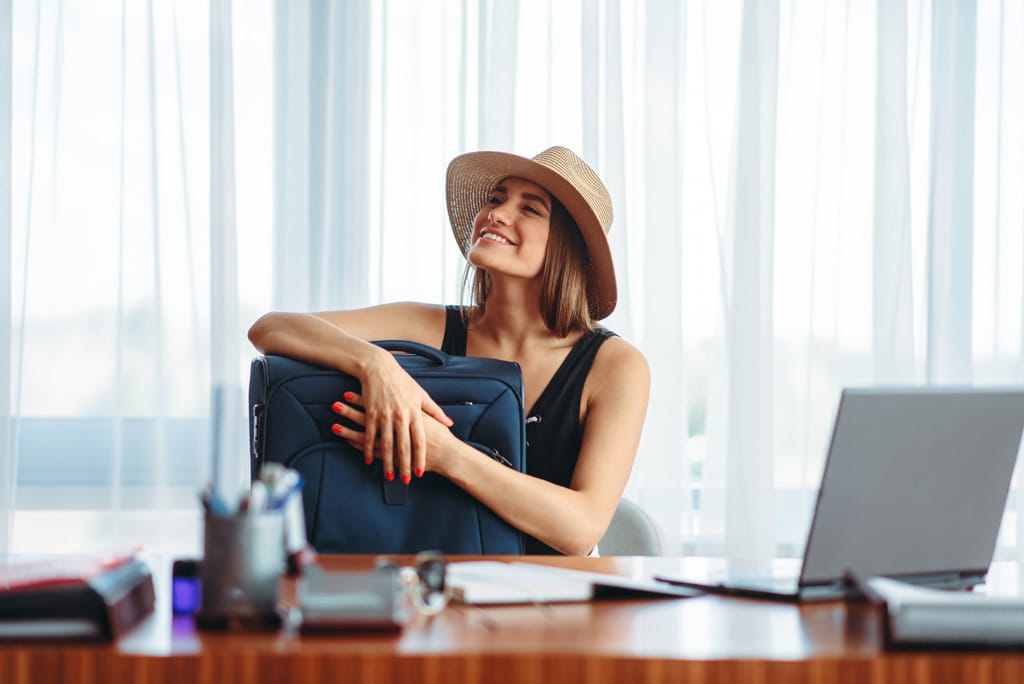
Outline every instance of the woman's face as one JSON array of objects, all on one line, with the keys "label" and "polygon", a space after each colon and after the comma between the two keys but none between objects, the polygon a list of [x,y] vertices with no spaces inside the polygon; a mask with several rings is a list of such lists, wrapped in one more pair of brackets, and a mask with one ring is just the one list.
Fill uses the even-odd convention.
[{"label": "woman's face", "polygon": [[466,256],[470,263],[493,274],[498,273],[529,279],[539,276],[544,263],[550,229],[552,200],[550,194],[540,186],[528,181],[515,177],[502,180],[492,192],[487,202],[476,217],[471,244]]}]

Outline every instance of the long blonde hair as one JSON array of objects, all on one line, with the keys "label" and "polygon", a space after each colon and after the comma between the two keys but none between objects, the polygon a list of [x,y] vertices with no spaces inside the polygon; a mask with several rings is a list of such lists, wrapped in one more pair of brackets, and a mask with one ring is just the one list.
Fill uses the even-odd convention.
[{"label": "long blonde hair", "polygon": [[[558,336],[563,338],[576,331],[590,331],[595,327],[587,300],[587,275],[588,253],[584,240],[574,220],[558,200],[552,197],[552,205],[549,235],[544,263],[542,269],[541,310],[548,329]],[[464,294],[469,289],[472,303],[483,315],[491,286],[491,276],[484,270],[476,267],[467,261],[462,280],[462,290]],[[464,322],[469,323],[469,308],[464,305],[462,311]]]}]

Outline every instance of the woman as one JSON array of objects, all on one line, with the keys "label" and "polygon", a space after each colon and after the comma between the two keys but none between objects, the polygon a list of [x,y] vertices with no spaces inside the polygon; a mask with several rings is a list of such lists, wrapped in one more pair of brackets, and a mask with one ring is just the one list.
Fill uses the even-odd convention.
[{"label": "woman", "polygon": [[[468,261],[466,277],[472,282],[473,305],[465,308],[397,302],[358,310],[306,314],[270,313],[260,318],[249,331],[250,340],[263,353],[280,354],[340,369],[360,379],[363,392],[335,404],[335,411],[365,428],[361,431],[333,424],[333,432],[362,450],[368,463],[380,457],[387,478],[397,475],[406,484],[430,470],[449,478],[527,535],[527,553],[589,554],[604,533],[627,482],[637,450],[649,394],[649,369],[641,352],[596,323],[614,310],[617,290],[607,235],[612,218],[611,199],[604,185],[586,163],[566,148],[553,147],[531,159],[493,151],[464,154],[450,162],[447,177],[447,205],[453,231]],[[453,422],[387,352],[366,341],[374,339],[406,339],[441,348],[448,353],[516,361],[522,367],[527,415],[527,474],[515,472],[455,438],[448,428]]]}]

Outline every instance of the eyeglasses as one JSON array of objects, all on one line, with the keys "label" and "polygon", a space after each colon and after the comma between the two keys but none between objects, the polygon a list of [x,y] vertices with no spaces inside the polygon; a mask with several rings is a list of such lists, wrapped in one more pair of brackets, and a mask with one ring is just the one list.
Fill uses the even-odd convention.
[{"label": "eyeglasses", "polygon": [[377,570],[396,572],[404,592],[419,615],[426,617],[436,616],[448,605],[451,595],[450,589],[446,583],[447,565],[443,555],[436,551],[425,551],[416,555],[412,566],[399,566],[391,559],[380,559],[377,564]]}]

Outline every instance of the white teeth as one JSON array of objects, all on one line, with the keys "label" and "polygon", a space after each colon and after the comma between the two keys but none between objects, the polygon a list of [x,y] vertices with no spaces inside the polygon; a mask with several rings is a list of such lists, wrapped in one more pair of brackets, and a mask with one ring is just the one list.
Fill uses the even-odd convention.
[{"label": "white teeth", "polygon": [[510,245],[511,243],[510,241],[499,235],[494,233],[485,232],[481,237],[497,242],[501,244]]}]

